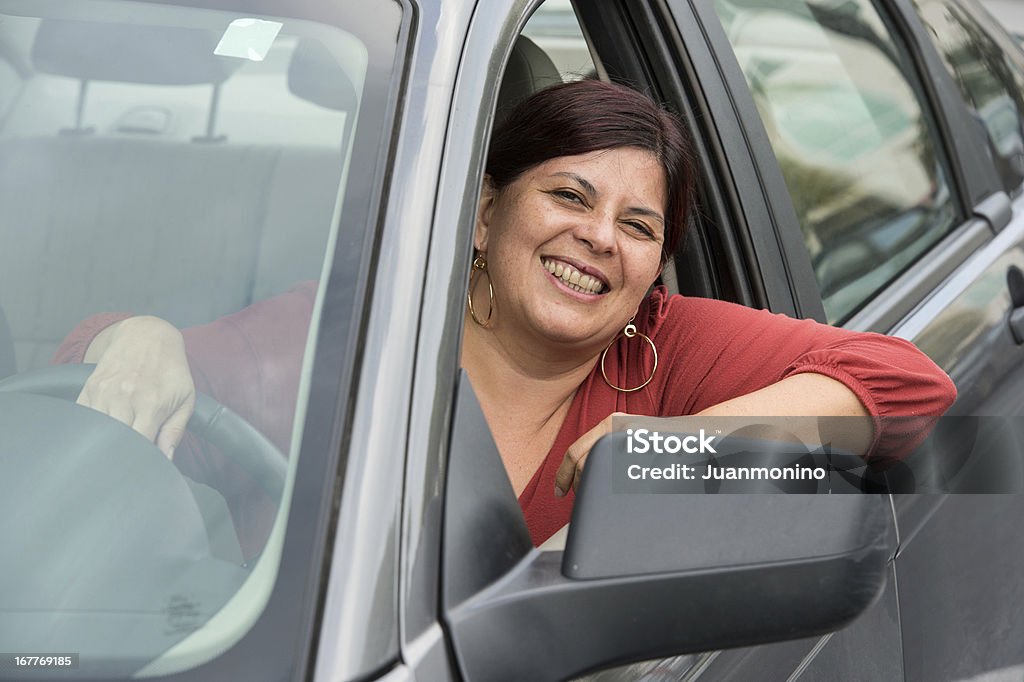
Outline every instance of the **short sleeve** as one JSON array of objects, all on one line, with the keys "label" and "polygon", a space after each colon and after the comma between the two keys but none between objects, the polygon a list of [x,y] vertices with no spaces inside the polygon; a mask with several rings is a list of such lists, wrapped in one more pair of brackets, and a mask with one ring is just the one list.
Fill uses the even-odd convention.
[{"label": "short sleeve", "polygon": [[99,313],[85,319],[77,325],[72,330],[57,349],[51,359],[52,365],[82,363],[90,344],[106,328],[133,315],[129,313]]}]

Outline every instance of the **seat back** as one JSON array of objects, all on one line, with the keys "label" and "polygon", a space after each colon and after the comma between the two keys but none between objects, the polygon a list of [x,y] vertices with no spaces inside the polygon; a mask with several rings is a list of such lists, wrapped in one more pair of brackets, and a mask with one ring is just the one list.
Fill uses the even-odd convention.
[{"label": "seat back", "polygon": [[[209,322],[320,274],[345,157],[343,140],[355,117],[354,89],[338,64],[332,74],[349,96],[316,106],[323,114],[330,144],[239,143],[211,117],[213,135],[196,135],[183,124],[197,104],[195,95],[160,99],[152,85],[209,85],[209,96],[237,70],[236,64],[214,55],[208,32],[185,29],[43,21],[31,53],[37,73],[80,79],[83,84],[75,125],[27,135],[8,130],[0,139],[0,306],[7,317],[15,362],[0,339],[0,372],[44,366],[70,330],[91,313],[110,311],[158,315],[181,327]],[[144,85],[142,89],[125,86],[116,97],[90,98],[95,81]],[[110,52],[89,52],[98,30],[107,41],[119,37],[118,62],[110,63]],[[312,79],[301,64],[279,72],[307,81]],[[292,88],[279,95],[309,109]],[[166,54],[194,55],[178,68]],[[110,126],[89,124],[90,118],[117,122]],[[323,75],[324,61],[311,66]],[[20,106],[44,105],[29,99]],[[125,134],[124,121],[134,122]],[[167,112],[166,119],[151,112]]]},{"label": "seat back", "polygon": [[515,106],[534,93],[548,86],[562,82],[561,75],[550,57],[528,37],[520,35],[517,39],[505,71],[499,91],[494,126],[498,126]]}]

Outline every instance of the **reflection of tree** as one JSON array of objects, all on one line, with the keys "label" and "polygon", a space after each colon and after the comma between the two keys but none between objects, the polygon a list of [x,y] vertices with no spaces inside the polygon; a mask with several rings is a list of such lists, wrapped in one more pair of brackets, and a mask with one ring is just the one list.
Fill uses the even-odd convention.
[{"label": "reflection of tree", "polygon": [[[914,140],[908,147],[917,157],[933,188],[937,186],[938,159],[934,141],[934,135],[922,106],[910,84],[916,82],[918,77],[910,67],[906,60],[902,60],[894,42],[888,34],[880,33],[863,18],[861,2],[851,2],[831,7],[821,5],[815,0],[755,0],[760,8],[770,7],[777,10],[805,16],[808,9],[813,20],[830,32],[867,45],[892,64],[898,74],[902,74],[908,90],[908,99],[915,105],[916,115]],[[859,202],[859,205],[874,204],[871,208],[860,208],[857,213],[873,214],[877,218],[882,206],[890,204],[872,196],[873,201]],[[893,211],[905,211],[906,206],[892,206]],[[832,176],[831,181],[840,181],[839,174]],[[899,149],[893,149],[892,154],[899,154]],[[794,171],[802,176],[806,174],[801,171]],[[848,225],[854,221],[842,220]],[[848,69],[852,74],[856,69]],[[823,181],[814,181],[817,185]]]},{"label": "reflection of tree", "polygon": [[912,147],[916,155],[919,159],[933,187],[938,186],[940,178],[936,177],[940,169],[932,132],[927,120],[922,110],[916,118],[914,125],[916,131]]},{"label": "reflection of tree", "polygon": [[[1021,166],[1021,149],[1016,147],[1005,152],[1001,151],[991,129],[982,114],[988,104],[1006,96],[1012,101],[1017,119],[1017,135],[1024,141],[1024,130],[1021,126],[1020,114],[1024,109],[1024,98],[1018,85],[1018,78],[1002,50],[973,19],[948,2],[943,2],[942,7],[949,25],[959,28],[961,36],[953,37],[950,30],[939,30],[931,24],[932,31],[939,39],[939,46],[945,57],[947,66],[965,101],[985,127],[989,148],[1000,175],[1007,187],[1016,187],[1024,177]],[[997,112],[989,112],[990,117]],[[919,12],[921,3],[917,2]]]},{"label": "reflection of tree", "polygon": [[[769,38],[753,39],[750,46],[741,39],[744,71],[782,171],[810,255],[830,320],[842,320],[873,292],[906,268],[947,229],[953,216],[932,120],[916,85],[919,80],[911,61],[874,12],[869,0],[827,4],[819,0],[715,0],[720,14],[727,8],[730,20],[738,20],[746,8],[754,11],[749,23],[742,22],[746,36],[757,24],[752,21],[767,9],[823,30],[828,47],[816,39],[804,58],[791,58],[785,50],[800,50],[796,44],[782,40],[778,46]],[[820,54],[820,63],[811,59]]]},{"label": "reflection of tree", "polygon": [[811,256],[816,257],[823,249],[828,240],[826,236],[821,233],[829,221],[825,221],[821,224],[813,218],[815,213],[820,213],[821,207],[827,205],[835,198],[850,190],[851,183],[849,179],[822,167],[803,163],[793,157],[779,155],[778,162],[784,177]]},{"label": "reflection of tree", "polygon": [[[954,75],[966,98],[980,109],[988,100],[1001,95],[1010,95],[1020,112],[1022,103],[1021,95],[1013,86],[1015,79],[1002,51],[975,22],[961,13],[958,9],[946,4],[946,10],[950,19],[960,27],[965,37],[965,42],[948,53],[948,58],[956,73]],[[972,70],[967,67],[976,63],[982,64],[983,72],[974,71],[978,77],[974,87],[965,78]],[[987,84],[988,92],[983,91]]]},{"label": "reflection of tree", "polygon": [[857,180],[835,169],[805,163],[792,156],[778,155],[778,161],[792,199],[811,257],[815,258],[846,238],[859,227],[875,223],[903,209],[874,195],[864,193],[863,188]]}]

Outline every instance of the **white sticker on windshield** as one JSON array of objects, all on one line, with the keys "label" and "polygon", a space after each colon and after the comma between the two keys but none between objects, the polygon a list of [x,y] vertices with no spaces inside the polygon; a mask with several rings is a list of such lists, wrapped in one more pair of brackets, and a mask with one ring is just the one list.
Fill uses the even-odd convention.
[{"label": "white sticker on windshield", "polygon": [[215,55],[243,58],[258,62],[263,61],[282,27],[283,23],[253,18],[245,18],[232,21],[224,33],[214,51]]}]

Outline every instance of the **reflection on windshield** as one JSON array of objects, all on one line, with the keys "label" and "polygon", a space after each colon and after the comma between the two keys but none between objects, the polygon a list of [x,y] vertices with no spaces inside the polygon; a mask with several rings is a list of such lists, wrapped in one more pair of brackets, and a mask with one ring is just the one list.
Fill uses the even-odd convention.
[{"label": "reflection on windshield", "polygon": [[[0,492],[6,519],[19,519],[2,533],[6,556],[17,559],[0,564],[0,638],[6,650],[78,652],[81,674],[103,677],[132,674],[206,625],[257,573],[264,588],[273,582],[281,539],[268,549],[272,528],[281,533],[296,415],[303,411],[300,386],[309,371],[308,337],[346,175],[368,61],[366,47],[349,32],[305,21],[134,2],[39,3],[34,17],[0,0],[0,300]],[[252,623],[269,590],[247,588],[245,604],[235,604],[236,623]],[[222,628],[209,656],[244,634]]]}]

